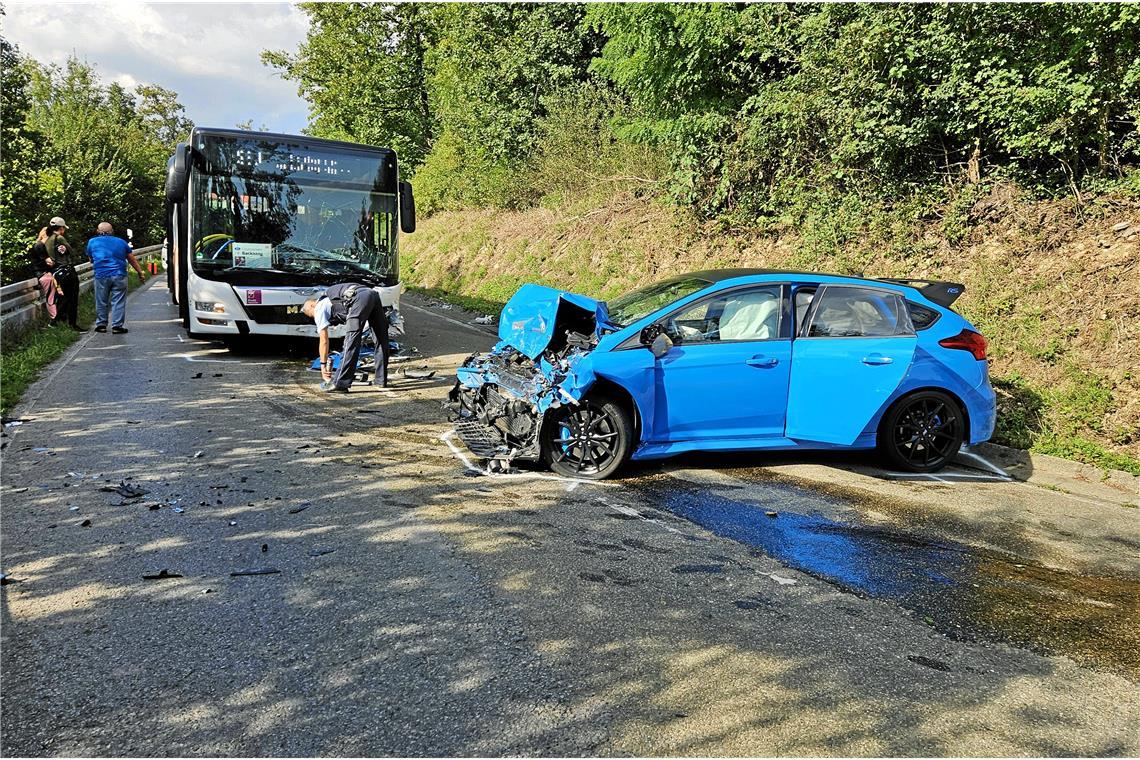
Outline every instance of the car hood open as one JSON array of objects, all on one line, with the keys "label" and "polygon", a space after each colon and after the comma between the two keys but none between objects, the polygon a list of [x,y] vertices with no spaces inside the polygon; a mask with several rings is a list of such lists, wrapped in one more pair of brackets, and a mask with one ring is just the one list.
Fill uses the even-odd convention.
[{"label": "car hood open", "polygon": [[499,336],[501,341],[534,360],[548,350],[559,352],[566,346],[566,332],[570,331],[591,337],[596,335],[600,327],[608,325],[609,321],[604,302],[584,296],[534,284],[526,284],[521,287],[505,305],[499,320]]}]

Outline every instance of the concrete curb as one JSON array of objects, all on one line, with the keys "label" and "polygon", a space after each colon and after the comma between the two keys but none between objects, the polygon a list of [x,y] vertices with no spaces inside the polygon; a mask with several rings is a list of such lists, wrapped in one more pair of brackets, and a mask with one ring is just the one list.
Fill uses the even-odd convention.
[{"label": "concrete curb", "polygon": [[1104,470],[1097,467],[1047,455],[1034,453],[990,443],[983,443],[969,448],[970,452],[977,454],[1001,468],[1014,479],[1043,487],[1093,499],[1107,501],[1122,505],[1140,506],[1140,476],[1117,470]]}]

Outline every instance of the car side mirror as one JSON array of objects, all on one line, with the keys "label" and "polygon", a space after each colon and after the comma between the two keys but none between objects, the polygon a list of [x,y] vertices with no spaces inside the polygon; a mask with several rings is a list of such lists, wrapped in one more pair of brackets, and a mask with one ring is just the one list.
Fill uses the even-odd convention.
[{"label": "car side mirror", "polygon": [[649,349],[656,359],[660,359],[674,346],[673,341],[664,332],[661,324],[654,324],[646,327],[641,331],[639,338],[640,343]]},{"label": "car side mirror", "polygon": [[653,340],[649,347],[655,359],[659,359],[663,357],[673,348],[674,343],[663,331]]}]

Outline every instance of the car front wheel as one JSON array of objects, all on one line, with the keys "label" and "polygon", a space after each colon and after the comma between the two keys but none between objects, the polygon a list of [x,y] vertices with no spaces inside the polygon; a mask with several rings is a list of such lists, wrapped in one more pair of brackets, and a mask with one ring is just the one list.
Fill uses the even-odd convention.
[{"label": "car front wheel", "polygon": [[888,412],[881,427],[879,444],[882,451],[891,464],[900,469],[912,472],[932,472],[942,468],[954,458],[963,443],[965,432],[965,418],[957,402],[947,394],[937,391],[923,391],[907,397],[896,403]]},{"label": "car front wheel", "polygon": [[602,479],[608,477],[619,468],[626,458],[632,445],[633,428],[628,414],[619,404],[604,396],[585,397],[579,404],[563,406],[550,412],[543,431],[542,451],[544,459],[552,470],[559,475],[591,479]]}]

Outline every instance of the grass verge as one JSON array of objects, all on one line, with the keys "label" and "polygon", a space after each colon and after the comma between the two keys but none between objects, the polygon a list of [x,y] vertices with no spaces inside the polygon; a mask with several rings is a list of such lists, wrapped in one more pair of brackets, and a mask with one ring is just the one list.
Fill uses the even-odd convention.
[{"label": "grass verge", "polygon": [[457,306],[466,310],[483,315],[491,315],[497,319],[506,303],[480,297],[463,295],[437,288],[431,288],[412,286],[408,286],[409,291],[421,296]]},{"label": "grass verge", "polygon": [[[12,335],[5,334],[0,356],[0,414],[7,416],[11,410],[21,399],[29,386],[37,379],[44,368],[64,353],[82,335],[65,326],[50,326],[46,319],[40,319],[23,327]],[[81,297],[78,312],[79,324],[93,327],[95,315],[94,293],[89,291]],[[140,283],[138,276],[131,270],[128,277],[128,290],[133,291]]]}]

